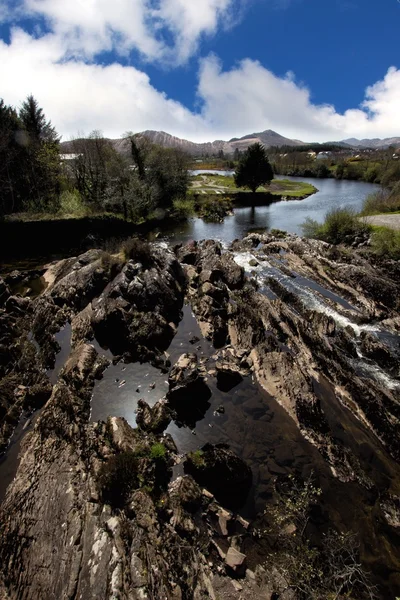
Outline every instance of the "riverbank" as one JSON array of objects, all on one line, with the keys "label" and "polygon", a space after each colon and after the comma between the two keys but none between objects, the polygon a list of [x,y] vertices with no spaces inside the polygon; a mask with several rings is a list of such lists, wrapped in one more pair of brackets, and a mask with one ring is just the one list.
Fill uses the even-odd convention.
[{"label": "riverbank", "polygon": [[[52,265],[47,289],[36,299],[15,298],[4,285],[0,299],[2,338],[7,340],[0,364],[1,386],[9,391],[7,413],[43,407],[29,435],[22,441],[20,466],[0,511],[0,576],[11,600],[21,597],[25,591],[44,598],[74,590],[86,597],[107,598],[117,589],[122,600],[138,588],[142,597],[172,596],[173,590],[198,590],[198,597],[226,592],[234,600],[244,593],[256,599],[306,585],[305,574],[315,569],[309,588],[328,598],[333,574],[330,551],[357,531],[364,568],[372,571],[382,599],[400,592],[399,516],[399,388],[399,283],[392,264],[382,262],[379,268],[363,254],[291,235],[254,235],[237,241],[226,251],[214,239],[170,248],[163,242],[132,249],[132,257],[109,262],[98,249]],[[54,366],[62,348],[67,349],[63,369],[44,386],[43,374]],[[286,493],[305,513],[284,512]],[[70,345],[55,339],[69,321]],[[352,587],[352,598],[363,598],[362,591]],[[350,554],[358,565],[356,544]],[[49,569],[39,569],[45,555]],[[150,565],[157,565],[157,578],[153,577]],[[13,381],[25,377],[18,387]]]}]

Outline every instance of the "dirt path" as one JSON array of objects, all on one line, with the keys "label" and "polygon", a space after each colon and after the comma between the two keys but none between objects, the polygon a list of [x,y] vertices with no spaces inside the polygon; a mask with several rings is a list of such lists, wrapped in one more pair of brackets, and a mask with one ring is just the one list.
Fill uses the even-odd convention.
[{"label": "dirt path", "polygon": [[400,230],[400,214],[391,214],[385,215],[381,215],[371,216],[366,217],[362,217],[362,220],[372,225],[383,226],[391,228],[396,230]]}]

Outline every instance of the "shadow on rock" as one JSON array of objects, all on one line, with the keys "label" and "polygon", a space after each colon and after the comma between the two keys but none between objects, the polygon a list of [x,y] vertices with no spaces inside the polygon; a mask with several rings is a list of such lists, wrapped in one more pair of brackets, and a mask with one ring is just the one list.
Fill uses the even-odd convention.
[{"label": "shadow on rock", "polygon": [[206,444],[199,450],[188,454],[184,463],[184,469],[185,473],[190,474],[196,480],[198,484],[205,487],[214,494],[219,503],[234,510],[243,507],[252,484],[252,472],[249,466],[233,452],[229,448],[227,444]]}]

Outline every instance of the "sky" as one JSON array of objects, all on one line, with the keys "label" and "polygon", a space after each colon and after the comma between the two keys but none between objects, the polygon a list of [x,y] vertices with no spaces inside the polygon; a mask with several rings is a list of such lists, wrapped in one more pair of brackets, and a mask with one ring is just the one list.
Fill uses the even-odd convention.
[{"label": "sky", "polygon": [[127,131],[160,130],[197,142],[231,138],[271,129],[287,137],[310,142],[400,136],[400,0],[0,0],[0,95],[6,103],[18,107],[27,95],[33,94],[64,140],[99,129],[107,137],[118,138]]}]

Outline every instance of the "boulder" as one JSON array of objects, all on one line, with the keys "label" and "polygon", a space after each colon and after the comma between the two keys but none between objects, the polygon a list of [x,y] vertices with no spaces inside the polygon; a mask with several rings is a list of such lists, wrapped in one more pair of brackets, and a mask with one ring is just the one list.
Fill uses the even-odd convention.
[{"label": "boulder", "polygon": [[168,426],[171,420],[171,414],[167,403],[164,399],[159,401],[151,408],[144,400],[140,399],[138,402],[136,421],[138,425],[142,430],[157,434],[163,433]]}]

